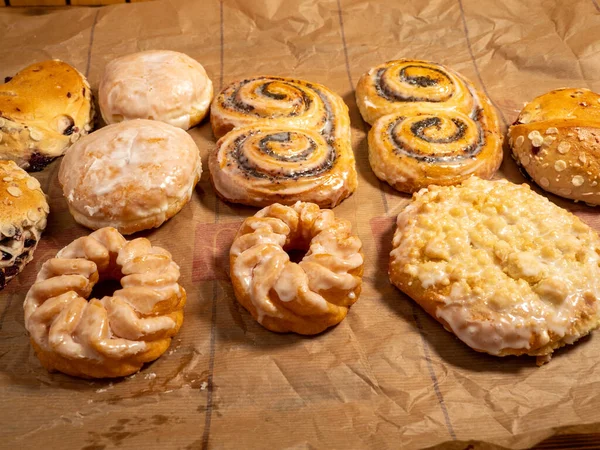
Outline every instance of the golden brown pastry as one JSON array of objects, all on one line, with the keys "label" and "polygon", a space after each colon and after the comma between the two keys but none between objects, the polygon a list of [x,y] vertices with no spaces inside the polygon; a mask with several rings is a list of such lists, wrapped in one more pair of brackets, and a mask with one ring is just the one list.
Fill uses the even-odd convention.
[{"label": "golden brown pastry", "polygon": [[473,177],[458,186],[446,187],[433,186],[414,195],[412,203],[399,214],[391,252],[389,273],[392,283],[412,298],[457,337],[475,350],[499,356],[524,354],[538,356],[541,363],[547,361],[555,349],[574,342],[599,326],[600,272],[600,237],[575,216],[534,192],[526,185],[516,185],[505,180],[488,181]]},{"label": "golden brown pastry", "polygon": [[198,148],[192,138],[185,131],[162,122],[137,119],[107,126],[86,137],[69,149],[60,165],[59,180],[71,213],[77,222],[91,229],[113,226],[123,234],[130,234],[142,230],[157,227],[176,214],[190,200],[193,190],[201,175],[201,161]]},{"label": "golden brown pastry", "polygon": [[[24,303],[25,325],[38,358],[46,369],[84,378],[122,377],[137,372],[144,363],[155,360],[169,348],[172,336],[177,333],[182,323],[186,292],[178,283],[180,273],[169,252],[159,247],[155,247],[144,237],[127,242],[114,228],[104,228],[76,240],[64,248],[53,258],[44,263],[35,283],[28,292]],[[118,280],[122,288],[101,299],[88,299],[95,284],[107,279]]]},{"label": "golden brown pastry", "polygon": [[[352,235],[350,222],[335,217],[331,210],[320,210],[316,204],[298,202],[291,207],[277,204],[264,208],[254,216],[245,220],[237,234],[230,251],[231,277],[236,298],[260,324],[271,331],[282,332],[292,331],[301,334],[309,335],[319,333],[343,320],[350,306],[357,301],[361,291],[363,268],[362,244],[359,238]],[[300,263],[292,262],[286,251],[293,249],[309,250]]]},{"label": "golden brown pastry", "polygon": [[514,157],[536,183],[546,190],[560,196],[594,205],[600,204],[600,113],[600,95],[585,89],[558,89],[538,97],[526,105],[516,121],[509,129],[509,141]]},{"label": "golden brown pastry", "polygon": [[105,122],[109,124],[134,119],[148,119],[161,121],[186,130],[198,124],[207,114],[213,95],[213,85],[202,65],[192,58],[182,53],[164,50],[152,50],[132,54],[117,58],[108,63],[102,76],[99,88],[99,103],[102,116]]},{"label": "golden brown pastry", "polygon": [[360,78],[356,91],[357,104],[365,121],[373,125],[369,135],[369,160],[375,175],[401,192],[414,192],[431,184],[446,185],[456,184],[473,175],[490,179],[502,162],[502,139],[497,118],[489,99],[461,75],[446,67],[432,62],[404,59],[389,62],[373,68]]},{"label": "golden brown pastry", "polygon": [[0,159],[13,160],[22,168],[32,171],[41,170],[50,162],[64,153],[69,146],[92,129],[95,114],[90,86],[84,76],[69,64],[56,60],[51,60],[27,66],[4,84],[0,85]]},{"label": "golden brown pastry", "polygon": [[14,161],[0,161],[0,290],[32,260],[34,252],[39,242],[42,233],[46,226],[49,207],[45,196],[38,181],[17,166]]},{"label": "golden brown pastry", "polygon": [[349,115],[347,107],[339,96],[318,84],[294,79],[274,77],[256,77],[234,83],[226,88],[215,98],[211,107],[211,122],[215,136],[220,137],[215,151],[210,154],[209,161],[211,180],[218,194],[228,201],[255,206],[264,206],[277,202],[290,205],[297,201],[312,202],[322,207],[333,207],[352,194],[357,185],[354,155],[351,147]]}]

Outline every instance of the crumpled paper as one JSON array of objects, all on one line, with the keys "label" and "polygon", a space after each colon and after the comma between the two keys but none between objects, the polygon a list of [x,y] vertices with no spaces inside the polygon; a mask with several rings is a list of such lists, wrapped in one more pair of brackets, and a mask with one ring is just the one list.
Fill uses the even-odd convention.
[{"label": "crumpled paper", "polygon": [[[395,217],[410,199],[377,180],[368,165],[366,137],[369,128],[361,119],[354,100],[354,86],[360,75],[376,64],[402,57],[429,59],[454,67],[487,93],[498,110],[504,128],[515,119],[524,102],[549,90],[567,86],[600,90],[598,49],[600,8],[595,0],[545,1],[442,0],[390,2],[382,0],[204,1],[169,0],[97,8],[33,9],[7,8],[0,10],[0,77],[9,76],[30,63],[50,58],[64,59],[86,74],[95,90],[105,63],[118,56],[146,49],[169,49],[185,52],[202,63],[218,89],[234,79],[263,74],[292,76],[321,83],[342,95],[350,109],[359,179],[358,191],[334,210],[349,221],[363,242],[366,259],[363,293],[343,323],[316,337],[271,333],[260,326],[235,302],[228,274],[228,249],[240,223],[257,209],[225,203],[217,199],[205,171],[189,205],[159,229],[138,234],[171,251],[182,270],[182,283],[188,294],[184,326],[166,354],[137,374],[121,380],[87,381],[45,372],[33,354],[23,324],[22,302],[42,263],[75,238],[89,233],[70,217],[57,180],[60,159],[36,175],[50,199],[51,215],[33,262],[0,293],[0,442],[7,448],[57,447],[96,450],[108,448],[380,448],[524,448],[549,438],[563,447],[588,441],[600,430],[600,337],[597,332],[573,346],[557,352],[550,363],[538,368],[533,357],[499,358],[472,352],[387,281],[387,266]],[[551,200],[571,210],[596,229],[600,229],[599,210],[552,196]],[[201,152],[204,166],[215,141],[207,121],[190,131]],[[499,176],[525,182],[507,151]]]}]

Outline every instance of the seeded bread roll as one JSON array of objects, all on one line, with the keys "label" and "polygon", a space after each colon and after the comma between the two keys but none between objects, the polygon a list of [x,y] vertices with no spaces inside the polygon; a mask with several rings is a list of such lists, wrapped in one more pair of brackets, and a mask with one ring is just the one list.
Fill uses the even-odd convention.
[{"label": "seeded bread roll", "polygon": [[19,273],[32,258],[42,232],[46,226],[46,219],[49,212],[49,207],[45,196],[41,189],[39,182],[17,166],[13,161],[0,161],[0,291],[4,288],[7,282]]},{"label": "seeded bread roll", "polygon": [[64,154],[69,146],[92,129],[95,112],[93,105],[91,89],[85,77],[69,64],[56,60],[50,60],[26,67],[4,84],[0,85],[0,159],[13,160],[22,168],[31,171],[40,171],[54,159]]},{"label": "seeded bread roll", "polygon": [[558,89],[536,98],[525,106],[514,125],[509,128],[509,140],[515,160],[522,166],[532,179],[544,189],[559,196],[596,205],[600,204],[600,152],[600,95],[585,89]]}]

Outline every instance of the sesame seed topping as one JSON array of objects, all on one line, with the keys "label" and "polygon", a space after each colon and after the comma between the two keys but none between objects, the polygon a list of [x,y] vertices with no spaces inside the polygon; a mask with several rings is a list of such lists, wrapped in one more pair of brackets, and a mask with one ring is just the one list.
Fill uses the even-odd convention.
[{"label": "sesame seed topping", "polygon": [[526,124],[530,122],[531,118],[530,114],[526,113],[523,113],[517,120],[523,124]]},{"label": "sesame seed topping", "polygon": [[521,135],[522,136],[518,136],[516,140],[516,144],[517,146],[521,146],[522,145],[524,141],[524,137]]},{"label": "sesame seed topping", "polygon": [[26,184],[29,189],[34,190],[38,189],[40,186],[39,182],[34,178],[29,178]]},{"label": "sesame seed topping", "polygon": [[563,160],[557,160],[554,165],[555,170],[559,172],[560,172],[566,169],[567,165],[565,161]]},{"label": "sesame seed topping", "polygon": [[549,180],[547,178],[543,177],[540,180],[540,185],[543,187],[548,187],[549,185]]},{"label": "sesame seed topping", "polygon": [[7,189],[8,193],[13,196],[16,197],[18,197],[22,195],[22,191],[17,187],[13,186],[9,186]]},{"label": "sesame seed topping", "polygon": [[35,141],[40,141],[43,137],[42,133],[32,128],[30,128],[29,131],[31,139]]},{"label": "sesame seed topping", "polygon": [[546,134],[558,134],[558,129],[555,127],[551,127],[546,130]]},{"label": "sesame seed topping", "polygon": [[562,154],[564,154],[568,153],[571,147],[570,143],[566,142],[567,141],[563,141],[559,143],[558,148],[558,152]]},{"label": "sesame seed topping", "polygon": [[583,177],[578,175],[575,175],[572,179],[572,184],[576,187],[583,185],[584,181]]},{"label": "sesame seed topping", "polygon": [[533,146],[536,147],[540,147],[544,141],[544,140],[539,131],[535,130],[528,134],[528,137],[531,141]]}]

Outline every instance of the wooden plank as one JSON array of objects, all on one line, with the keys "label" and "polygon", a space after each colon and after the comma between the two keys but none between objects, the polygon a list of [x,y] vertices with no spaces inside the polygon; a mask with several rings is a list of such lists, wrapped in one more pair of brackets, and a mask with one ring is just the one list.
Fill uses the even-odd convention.
[{"label": "wooden plank", "polygon": [[64,0],[10,0],[10,6],[66,6],[66,1]]}]

